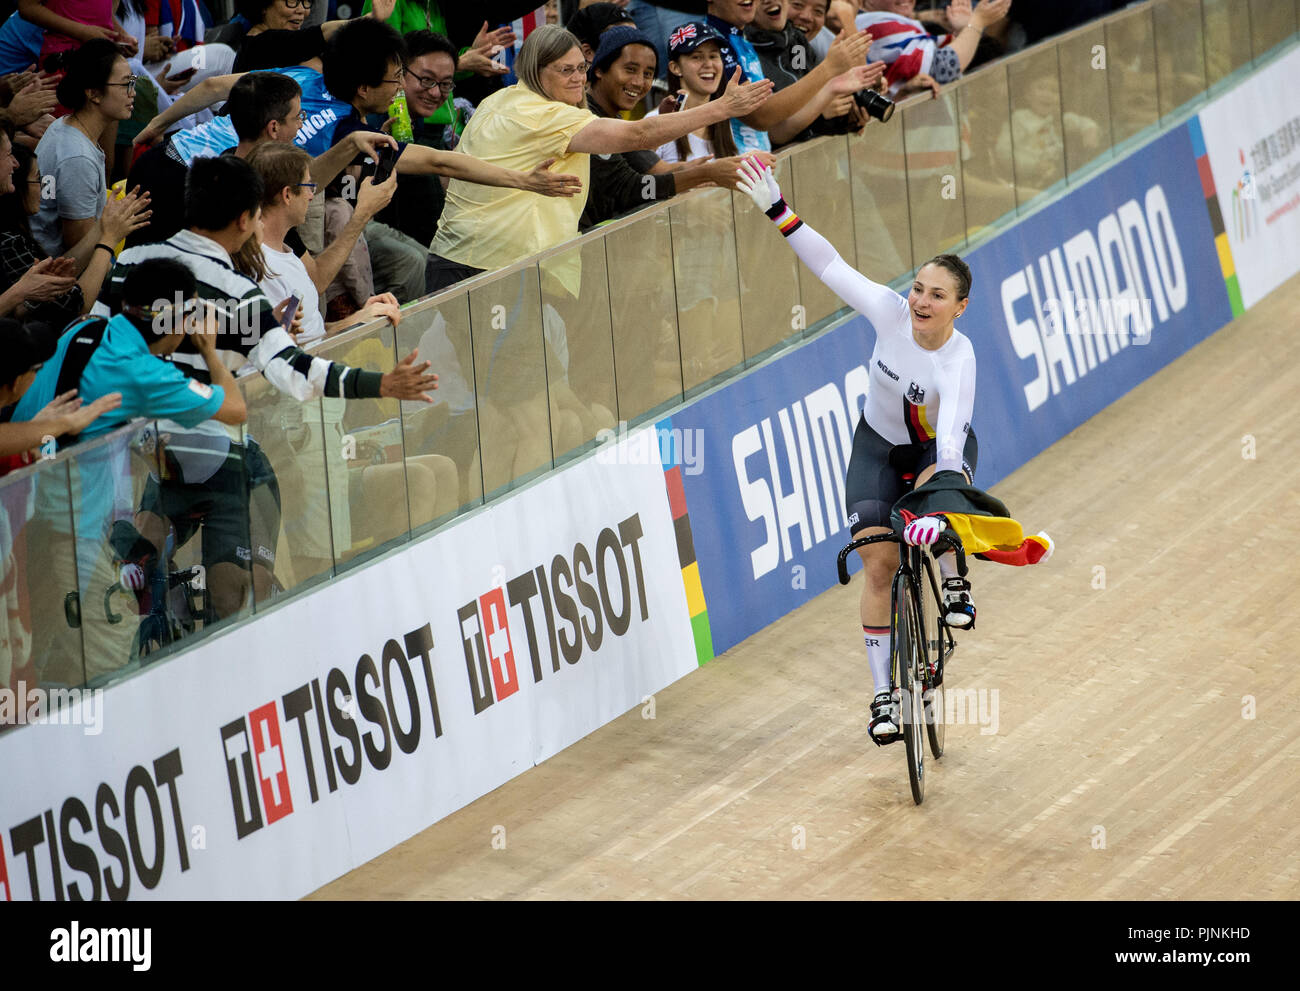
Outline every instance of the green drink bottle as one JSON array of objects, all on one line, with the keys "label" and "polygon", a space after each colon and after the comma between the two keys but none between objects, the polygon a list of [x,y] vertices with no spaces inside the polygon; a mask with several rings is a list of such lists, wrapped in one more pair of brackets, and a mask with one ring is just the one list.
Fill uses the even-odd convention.
[{"label": "green drink bottle", "polygon": [[395,97],[388,109],[388,114],[393,120],[390,133],[397,141],[407,143],[412,142],[414,138],[411,119],[405,96],[404,90],[399,88]]}]

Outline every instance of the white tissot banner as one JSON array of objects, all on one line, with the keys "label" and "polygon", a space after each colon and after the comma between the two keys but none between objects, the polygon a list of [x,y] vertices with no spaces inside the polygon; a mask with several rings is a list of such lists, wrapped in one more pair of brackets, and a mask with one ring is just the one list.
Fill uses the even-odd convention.
[{"label": "white tissot banner", "polygon": [[[0,736],[0,897],[79,897],[282,898],[302,896],[397,844],[593,731],[698,666],[662,466],[591,457],[451,528],[102,693],[102,733],[87,736],[84,725],[32,724]],[[623,443],[656,450],[633,433]]]}]

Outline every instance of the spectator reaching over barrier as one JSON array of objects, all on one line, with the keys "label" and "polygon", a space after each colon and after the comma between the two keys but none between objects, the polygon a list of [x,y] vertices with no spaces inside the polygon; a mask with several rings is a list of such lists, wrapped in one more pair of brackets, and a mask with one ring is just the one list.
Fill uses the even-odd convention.
[{"label": "spectator reaching over barrier", "polygon": [[[492,95],[480,105],[463,135],[459,150],[502,166],[517,168],[540,159],[555,160],[554,168],[575,173],[584,181],[590,174],[590,155],[649,149],[729,117],[750,113],[766,100],[772,85],[765,81],[741,83],[737,75],[720,99],[687,111],[630,121],[600,117],[584,106],[586,63],[578,39],[561,27],[544,24],[524,40],[514,66],[521,82]],[[433,254],[428,289],[434,292],[480,272],[505,266],[576,236],[584,199],[539,199],[514,190],[490,189],[453,179],[447,189],[447,203],[431,248]]]},{"label": "spectator reaching over barrier", "polygon": [[929,88],[937,95],[938,86],[956,80],[972,62],[985,29],[1007,16],[1012,0],[981,0],[972,10],[970,0],[958,0],[949,7],[948,18],[956,33],[937,37],[930,34],[922,23],[914,19],[915,0],[862,0],[863,10],[856,19],[857,27],[870,33],[872,40],[870,57],[888,63],[887,80],[891,97]]},{"label": "spectator reaching over barrier", "polygon": [[[311,0],[238,0],[237,9],[252,25],[239,44],[233,70],[237,72],[303,63],[320,56],[329,40],[350,21],[345,19],[329,21],[317,27],[302,27],[313,4]],[[381,23],[392,13],[396,0],[379,0],[367,16]]]}]

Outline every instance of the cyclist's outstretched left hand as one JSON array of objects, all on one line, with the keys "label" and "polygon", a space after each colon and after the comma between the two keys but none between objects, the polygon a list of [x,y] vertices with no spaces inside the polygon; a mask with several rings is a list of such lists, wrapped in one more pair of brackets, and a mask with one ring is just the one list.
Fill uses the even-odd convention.
[{"label": "cyclist's outstretched left hand", "polygon": [[903,539],[908,545],[927,547],[933,544],[937,539],[939,535],[946,527],[946,522],[942,516],[923,516],[913,520],[906,525],[903,532]]},{"label": "cyclist's outstretched left hand", "polygon": [[737,171],[737,188],[748,195],[758,208],[765,212],[782,199],[781,192],[771,169],[752,156],[747,156],[742,159]]}]

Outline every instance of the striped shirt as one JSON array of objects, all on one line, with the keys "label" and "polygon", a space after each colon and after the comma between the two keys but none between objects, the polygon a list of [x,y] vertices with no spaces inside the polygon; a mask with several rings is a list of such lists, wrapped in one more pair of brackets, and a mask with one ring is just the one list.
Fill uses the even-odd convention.
[{"label": "striped shirt", "polygon": [[[95,315],[108,316],[121,310],[121,287],[132,266],[148,260],[165,257],[183,262],[195,274],[199,297],[216,308],[220,330],[218,352],[245,359],[278,390],[302,402],[323,396],[348,399],[379,397],[382,373],[357,369],[302,351],[272,313],[272,305],[256,282],[233,269],[227,251],[215,241],[184,229],[165,241],[128,248],[121,254],[94,307]],[[205,384],[211,384],[205,360],[188,341],[170,359],[189,376]]]}]

